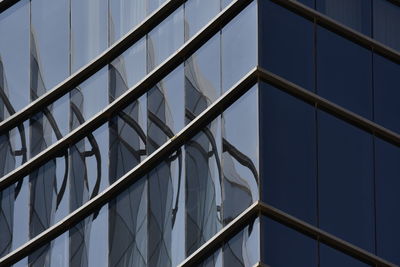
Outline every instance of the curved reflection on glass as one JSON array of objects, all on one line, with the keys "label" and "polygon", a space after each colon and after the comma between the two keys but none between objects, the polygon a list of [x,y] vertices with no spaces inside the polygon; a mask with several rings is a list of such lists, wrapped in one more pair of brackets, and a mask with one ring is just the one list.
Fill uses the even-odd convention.
[{"label": "curved reflection on glass", "polygon": [[223,210],[224,217],[223,221],[224,225],[230,222],[239,214],[254,202],[259,199],[259,186],[258,137],[259,133],[258,128],[258,92],[257,87],[254,87],[243,96],[232,106],[225,111],[222,116],[222,152],[223,186],[224,197]]},{"label": "curved reflection on glass", "polygon": [[[186,254],[189,255],[215,234],[221,227],[222,222],[221,205],[221,187],[222,171],[220,157],[221,159],[221,141],[220,119],[218,118],[212,124],[205,128],[193,138],[185,145],[186,159],[185,163],[186,173],[186,231],[191,234],[186,236]],[[192,120],[217,99],[220,94],[220,64],[219,60],[220,50],[220,39],[217,35],[207,43],[185,62],[185,115],[187,124]]]}]

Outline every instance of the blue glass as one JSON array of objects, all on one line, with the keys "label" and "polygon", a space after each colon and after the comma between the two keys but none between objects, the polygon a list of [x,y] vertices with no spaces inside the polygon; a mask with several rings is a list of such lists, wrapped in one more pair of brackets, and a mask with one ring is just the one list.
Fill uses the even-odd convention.
[{"label": "blue glass", "polygon": [[394,4],[387,0],[373,0],[373,35],[375,39],[392,48],[396,50],[400,51],[400,27],[398,27],[400,21],[400,8],[398,5]]},{"label": "blue glass", "polygon": [[400,97],[400,93],[398,89],[398,85],[400,81],[400,66],[397,64],[379,55],[374,54],[374,70],[373,74],[374,82],[374,119],[377,123],[398,133],[400,133],[400,124],[397,117],[400,115],[400,107],[398,104],[398,100]]},{"label": "blue glass", "polygon": [[370,266],[352,257],[342,253],[334,249],[323,244],[320,244],[320,266],[323,267],[332,267],[336,266],[351,267],[365,267]]},{"label": "blue glass", "polygon": [[265,83],[261,83],[260,92],[260,142],[261,172],[262,196],[265,202],[286,212],[312,224],[317,224],[317,183],[316,176],[317,172],[316,155],[316,131],[315,112],[314,107],[284,92]]},{"label": "blue glass", "polygon": [[378,138],[375,138],[375,168],[376,190],[376,229],[377,251],[377,255],[395,264],[400,265],[399,243],[400,231],[398,227],[400,223],[400,217],[398,211],[398,204],[400,200],[400,197],[398,193],[400,186],[400,182],[399,178],[400,172],[400,167],[399,163],[400,157],[400,148],[384,141]]},{"label": "blue glass", "polygon": [[147,12],[147,0],[137,0],[133,1],[129,0],[114,0],[109,2],[109,27],[110,45],[122,37],[141,22],[145,19]]},{"label": "blue glass", "polygon": [[230,222],[255,201],[259,200],[259,155],[258,98],[258,87],[254,86],[222,114],[222,153],[223,187],[223,220],[224,226]]},{"label": "blue glass", "polygon": [[[29,53],[29,1],[24,0],[17,3],[0,14],[0,36],[2,36],[0,42],[0,120],[4,120],[16,111],[20,110],[29,103],[29,62],[30,58]],[[27,222],[29,216],[27,212],[28,207],[29,191],[27,184],[20,184],[16,186],[11,186],[0,193],[0,258],[8,253],[13,249],[28,239],[29,230],[28,225],[20,222],[19,219],[25,219],[22,221]],[[28,125],[26,124],[14,129],[8,134],[0,136],[0,177],[11,171],[16,167],[27,160],[29,143],[28,134]],[[16,227],[20,228],[20,231],[13,231]]]},{"label": "blue glass", "polygon": [[264,216],[261,219],[261,246],[262,250],[261,257],[262,262],[270,266],[278,267],[297,266],[303,266],[316,267],[318,263],[318,242],[294,230],[272,220]]},{"label": "blue glass", "polygon": [[371,0],[317,0],[316,3],[317,10],[327,15],[337,21],[366,35],[371,36],[371,20],[372,22],[371,13]]},{"label": "blue glass", "polygon": [[259,62],[260,66],[278,75],[311,91],[314,91],[314,27],[313,23],[298,15],[293,13],[271,1],[259,1]]},{"label": "blue glass", "polygon": [[248,6],[227,25],[221,30],[221,51],[222,85],[222,90],[226,91],[257,65],[257,60],[257,2],[255,0]]},{"label": "blue glass", "polygon": [[[319,181],[318,185],[319,205],[319,227],[326,231],[373,253],[375,241],[374,234],[375,222],[374,199],[373,144],[371,135],[345,122],[319,110],[318,115],[318,177]],[[338,266],[328,264],[331,260],[330,255],[325,258],[321,256],[321,261],[329,265],[326,266]],[[340,265],[343,266],[352,266],[350,265]]]},{"label": "blue glass", "polygon": [[185,40],[188,40],[217,15],[220,9],[220,0],[190,0],[185,3]]},{"label": "blue glass", "polygon": [[369,119],[372,119],[372,52],[321,27],[317,27],[317,91],[319,95],[341,106]]}]

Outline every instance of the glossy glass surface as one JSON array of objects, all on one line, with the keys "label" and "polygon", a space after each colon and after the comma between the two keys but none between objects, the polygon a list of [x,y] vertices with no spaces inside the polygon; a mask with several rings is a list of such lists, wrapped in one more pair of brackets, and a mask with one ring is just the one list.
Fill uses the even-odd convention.
[{"label": "glossy glass surface", "polygon": [[258,88],[255,86],[223,113],[222,118],[222,158],[223,180],[223,224],[226,225],[255,201],[259,200],[259,153],[258,102]]},{"label": "glossy glass surface", "polygon": [[260,88],[260,143],[262,197],[265,202],[305,221],[312,224],[317,224],[317,187],[316,136],[316,125],[315,110],[312,106],[265,83],[261,83]]},{"label": "glossy glass surface", "polygon": [[[326,231],[371,252],[375,252],[374,245],[375,241],[374,234],[375,223],[374,222],[374,211],[373,144],[371,135],[321,111],[318,111],[318,172],[319,182],[318,186],[319,204],[319,227]],[[327,263],[331,261],[329,254],[325,257],[321,254],[321,263]]]},{"label": "glossy glass surface", "polygon": [[309,90],[314,91],[314,26],[312,22],[284,8],[273,2],[269,1],[260,1],[258,6],[259,10],[259,62],[260,66],[280,76]]},{"label": "glossy glass surface", "polygon": [[371,36],[371,0],[317,0],[316,3],[317,10],[331,17],[335,20],[366,35]]},{"label": "glossy glass surface", "polygon": [[247,73],[256,66],[257,62],[257,5],[256,1],[254,1],[250,4],[226,26],[221,30],[221,49],[222,85],[222,90],[226,91],[245,75]]},{"label": "glossy glass surface", "polygon": [[260,261],[260,222],[259,218],[257,218],[247,226],[240,232],[224,244],[222,252],[223,252],[223,267],[236,266],[240,266],[249,267],[253,266]]},{"label": "glossy glass surface", "polygon": [[113,0],[109,2],[109,35],[110,45],[112,44],[123,36],[145,19],[147,12],[147,0],[137,0],[133,1],[129,0]]},{"label": "glossy glass surface", "polygon": [[[21,1],[0,14],[0,57],[0,120],[3,120],[29,103],[29,1]],[[28,209],[28,190],[27,186],[20,183],[16,186],[11,186],[0,193],[0,257],[10,252],[15,246],[15,240],[26,241],[28,234],[27,226],[18,233],[14,233],[14,226],[18,224],[18,218],[13,217],[17,213],[21,218],[27,215],[23,212]],[[28,138],[27,123],[5,135],[0,136],[0,177],[16,168],[15,167],[27,160],[29,142]]]},{"label": "glossy glass surface", "polygon": [[203,27],[207,24],[217,15],[220,10],[220,0],[190,0],[185,3],[185,40],[189,39],[195,34]]},{"label": "glossy glass surface", "polygon": [[156,28],[149,33],[147,39],[147,67],[149,73],[155,68],[167,58],[173,54],[184,42],[184,16],[183,7],[180,7],[170,16],[165,20],[159,24]]},{"label": "glossy glass surface", "polygon": [[400,79],[400,66],[397,64],[379,55],[374,55],[374,71],[373,75],[374,81],[374,120],[379,124],[395,132],[400,133],[400,124],[397,118],[400,113],[400,107],[398,104],[398,100],[400,97],[399,85]]},{"label": "glossy glass surface", "polygon": [[320,244],[320,266],[327,267],[341,266],[346,267],[365,267],[370,266],[353,258],[334,249],[323,244]]},{"label": "glossy glass surface", "polygon": [[400,157],[400,148],[386,142],[375,137],[375,168],[376,190],[376,228],[377,254],[382,257],[398,265],[400,264],[400,256],[398,252],[398,242],[400,235],[400,231],[398,227],[400,221],[400,217],[398,211],[399,196],[400,180],[399,181],[400,167],[399,163]]},{"label": "glossy glass surface", "polygon": [[397,3],[397,5],[387,0],[373,0],[373,7],[374,5],[373,14],[373,34],[375,39],[392,48],[396,50],[400,51],[400,27],[398,27],[400,20],[400,8]]},{"label": "glossy glass surface", "polygon": [[372,52],[357,45],[321,27],[317,27],[317,90],[318,94],[325,98],[366,118],[372,119]]},{"label": "glossy glass surface", "polygon": [[264,216],[260,218],[261,224],[261,244],[262,249],[261,254],[261,261],[269,266],[279,267],[296,266],[303,266],[316,267],[318,264],[318,242],[294,230],[272,220]]},{"label": "glossy glass surface", "polygon": [[[186,236],[186,254],[189,255],[209,239],[221,228],[222,220],[221,199],[222,201],[221,181],[222,177],[221,154],[221,127],[219,118],[197,135],[189,142],[185,145],[186,191],[186,231],[191,234]],[[185,62],[185,116],[187,124],[192,120],[217,99],[220,94],[220,40],[219,35],[213,38],[200,49],[190,58]]]}]

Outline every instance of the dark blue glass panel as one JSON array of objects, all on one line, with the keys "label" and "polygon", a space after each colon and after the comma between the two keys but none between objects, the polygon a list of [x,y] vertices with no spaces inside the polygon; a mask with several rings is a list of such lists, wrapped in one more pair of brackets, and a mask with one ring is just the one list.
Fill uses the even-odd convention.
[{"label": "dark blue glass panel", "polygon": [[400,218],[399,209],[400,197],[399,193],[400,187],[400,148],[394,146],[377,138],[375,140],[375,154],[376,192],[376,217],[377,239],[377,254],[382,257],[400,266],[399,242],[400,234],[399,224],[400,226]]},{"label": "dark blue glass panel", "polygon": [[266,217],[261,217],[261,244],[262,249],[261,254],[261,260],[269,266],[279,267],[300,266],[305,266],[310,267],[317,266],[317,259],[318,245],[316,241],[296,231],[274,221]]},{"label": "dark blue glass panel", "polygon": [[260,1],[259,4],[259,47],[259,61],[261,66],[274,73],[309,90],[314,91],[314,31],[312,22],[305,19],[270,1]]},{"label": "dark blue glass panel", "polygon": [[[326,113],[318,111],[318,146],[319,152],[318,159],[319,181],[319,222],[322,229],[345,240],[372,252],[374,251],[374,205],[373,172],[373,148],[371,135]],[[339,266],[328,264],[331,260],[330,256],[321,257],[321,261],[328,266]],[[350,265],[340,265],[343,266],[352,266]]]},{"label": "dark blue glass panel", "polygon": [[400,133],[400,121],[397,119],[400,114],[400,104],[399,106],[400,93],[398,85],[400,81],[400,65],[397,64],[379,55],[374,55],[374,118],[376,122],[383,126],[399,133]]},{"label": "dark blue glass panel", "polygon": [[387,0],[374,0],[373,5],[374,5],[373,12],[373,23],[374,21],[373,30],[373,34],[374,38],[388,46],[395,49],[400,51],[400,7],[394,4]]},{"label": "dark blue glass panel", "polygon": [[317,219],[316,192],[316,149],[315,112],[312,106],[262,82],[260,90],[260,137],[261,147],[260,151],[261,161],[261,173],[262,195],[264,201],[278,208],[312,224],[316,224]]},{"label": "dark blue glass panel", "polygon": [[372,118],[372,59],[371,52],[319,26],[317,32],[317,92],[322,96],[346,108],[367,118]]},{"label": "dark blue glass panel", "polygon": [[360,32],[369,36],[371,35],[371,0],[316,0],[317,10],[331,17],[339,22]]},{"label": "dark blue glass panel", "polygon": [[320,247],[320,266],[323,267],[335,267],[339,266],[346,267],[366,267],[370,266],[353,258],[334,249],[323,244],[321,244]]}]

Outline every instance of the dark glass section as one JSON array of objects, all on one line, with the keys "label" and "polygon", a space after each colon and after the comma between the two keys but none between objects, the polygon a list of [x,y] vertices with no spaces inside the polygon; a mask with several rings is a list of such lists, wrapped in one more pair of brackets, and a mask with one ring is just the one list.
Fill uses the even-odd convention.
[{"label": "dark glass section", "polygon": [[249,223],[242,231],[237,234],[224,244],[222,251],[223,251],[223,267],[238,266],[254,266],[258,262],[260,262],[260,219],[256,218],[253,222]]},{"label": "dark glass section", "polygon": [[259,1],[259,64],[264,68],[309,90],[314,91],[314,27],[312,22],[268,0],[268,1]]},{"label": "dark glass section", "polygon": [[337,21],[366,35],[371,36],[371,0],[317,0],[316,3],[317,10],[327,15]]},{"label": "dark glass section", "polygon": [[398,26],[400,23],[400,7],[388,0],[373,0],[373,35],[375,39],[390,47],[400,51],[400,27]]},{"label": "dark glass section", "polygon": [[[184,257],[182,251],[172,246],[179,246],[178,242],[182,242],[178,237],[180,232],[184,232],[184,220],[181,218],[185,208],[181,206],[183,180],[183,149],[179,149],[176,153],[166,158],[164,162],[150,172],[148,179],[148,255],[147,264],[150,266],[176,266]],[[147,97],[147,149],[148,155],[152,153],[183,128],[184,122],[184,77],[183,66],[181,66],[164,79],[148,92]]]},{"label": "dark glass section", "polygon": [[313,267],[318,265],[318,259],[317,255],[318,251],[318,242],[294,230],[263,216],[260,218],[261,222],[261,244],[262,249],[261,254],[261,260],[269,266],[279,267],[298,266],[306,266]]},{"label": "dark glass section", "polygon": [[[216,119],[212,124],[205,128],[190,141],[185,145],[186,191],[186,231],[191,234],[186,235],[186,255],[189,255],[215,234],[221,227],[222,214],[221,213],[221,187],[222,171],[220,157],[221,159],[221,130],[220,119]],[[201,48],[190,58],[185,62],[185,116],[187,124],[192,120],[217,99],[220,94],[220,38],[218,34],[208,42]]]},{"label": "dark glass section", "polygon": [[232,106],[225,111],[222,116],[222,158],[223,180],[223,224],[225,225],[230,222],[255,201],[259,200],[259,149],[258,110],[258,88],[256,86],[251,89]]},{"label": "dark glass section", "polygon": [[323,244],[320,244],[320,266],[326,267],[328,266],[337,267],[335,266],[352,267],[365,267],[370,266],[358,260],[340,252],[330,247]]},{"label": "dark glass section", "polygon": [[260,155],[262,164],[261,170],[262,197],[265,202],[305,221],[312,224],[317,224],[317,197],[316,190],[317,186],[316,173],[316,134],[315,111],[312,106],[288,94],[265,83],[261,83],[260,92]]},{"label": "dark glass section", "polygon": [[221,47],[222,89],[224,93],[226,91],[257,65],[257,50],[258,46],[257,41],[257,2],[255,0],[248,6],[227,25],[221,30]]},{"label": "dark glass section", "polygon": [[[373,152],[373,144],[371,135],[319,110],[318,115],[318,140],[319,200],[319,227],[326,231],[371,252],[375,252],[374,245],[374,207]],[[321,262],[322,266],[337,266],[332,259],[331,253],[321,254]],[[344,263],[339,266],[353,266]]]},{"label": "dark glass section", "polygon": [[372,52],[321,27],[317,27],[317,91],[321,96],[358,114],[370,119],[372,118]]},{"label": "dark glass section", "polygon": [[400,133],[400,124],[398,117],[400,114],[400,106],[398,103],[398,99],[400,99],[400,92],[398,89],[398,85],[400,81],[400,66],[397,64],[381,56],[374,54],[374,71],[373,75],[374,81],[374,119],[377,123],[398,133]]},{"label": "dark glass section", "polygon": [[376,228],[377,250],[377,255],[400,266],[399,242],[400,234],[399,224],[400,226],[400,216],[398,212],[398,204],[400,200],[399,190],[400,188],[400,182],[399,178],[400,172],[400,167],[399,163],[400,159],[400,148],[386,142],[375,137],[375,159],[376,189]]}]

